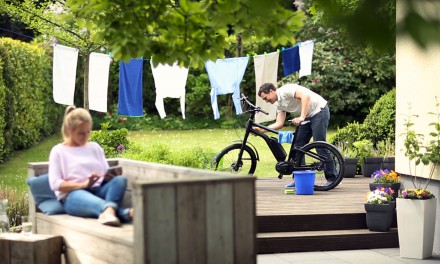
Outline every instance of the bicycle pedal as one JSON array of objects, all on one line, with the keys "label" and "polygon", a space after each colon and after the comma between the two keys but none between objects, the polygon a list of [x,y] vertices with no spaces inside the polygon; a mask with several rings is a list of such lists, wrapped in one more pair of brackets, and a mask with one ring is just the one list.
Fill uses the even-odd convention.
[{"label": "bicycle pedal", "polygon": [[278,179],[282,179],[283,178],[283,174],[279,174],[278,177]]}]

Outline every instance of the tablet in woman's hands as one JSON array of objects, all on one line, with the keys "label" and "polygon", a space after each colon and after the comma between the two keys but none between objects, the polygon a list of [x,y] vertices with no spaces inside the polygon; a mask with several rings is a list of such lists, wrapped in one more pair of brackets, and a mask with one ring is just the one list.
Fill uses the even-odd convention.
[{"label": "tablet in woman's hands", "polygon": [[118,166],[113,166],[108,169],[107,172],[104,177],[104,181],[106,182],[110,180],[114,177],[121,175],[122,175],[122,166],[120,165],[116,165]]},{"label": "tablet in woman's hands", "polygon": [[110,176],[114,176],[112,177],[122,175],[122,166],[120,165],[116,165],[118,166],[113,166],[108,169],[107,174]]}]

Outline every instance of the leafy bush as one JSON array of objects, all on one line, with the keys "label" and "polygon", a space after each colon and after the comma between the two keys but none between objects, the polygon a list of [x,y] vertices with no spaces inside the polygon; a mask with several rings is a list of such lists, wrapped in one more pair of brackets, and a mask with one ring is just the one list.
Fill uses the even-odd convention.
[{"label": "leafy bush", "polygon": [[369,129],[365,129],[365,136],[372,141],[375,146],[381,141],[390,141],[390,143],[395,143],[395,130],[396,98],[396,91],[397,90],[393,89],[378,99],[363,122],[364,126]]},{"label": "leafy bush", "polygon": [[338,145],[344,145],[346,148],[351,149],[353,145],[354,142],[362,139],[365,138],[365,133],[363,125],[355,121],[355,122],[347,124],[345,127],[337,129],[337,132],[331,135],[328,140],[331,144]]},{"label": "leafy bush", "polygon": [[93,131],[90,138],[91,141],[94,141],[101,145],[104,150],[105,154],[107,158],[111,158],[119,156],[122,152],[130,147],[129,141],[127,137],[128,135],[128,130],[124,128],[115,130],[109,130],[109,123],[103,123],[100,131]]},{"label": "leafy bush", "polygon": [[0,59],[1,63],[0,94],[0,132],[2,139],[0,142],[0,161],[6,160],[11,155],[13,151],[28,148],[36,143],[43,138],[54,133],[60,127],[58,122],[63,115],[62,107],[54,102],[50,95],[52,90],[51,81],[51,73],[52,69],[51,58],[46,54],[46,50],[40,46],[26,43],[6,38],[0,38]]}]

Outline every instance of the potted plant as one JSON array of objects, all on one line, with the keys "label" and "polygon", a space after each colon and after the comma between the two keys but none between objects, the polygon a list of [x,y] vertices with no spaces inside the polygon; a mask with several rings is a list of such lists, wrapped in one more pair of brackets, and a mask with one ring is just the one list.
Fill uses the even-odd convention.
[{"label": "potted plant", "polygon": [[[402,191],[396,203],[397,207],[397,216],[400,256],[408,258],[424,259],[432,256],[434,239],[435,221],[437,200],[433,194],[427,189],[436,167],[440,162],[440,105],[436,97],[436,113],[427,113],[435,116],[437,121],[429,125],[435,129],[428,135],[432,138],[424,145],[424,135],[416,133],[412,128],[414,124],[411,120],[411,114],[405,121],[406,130],[403,134],[404,140],[405,156],[408,157],[410,174],[414,175],[412,182],[414,188],[407,188]],[[429,167],[429,172],[425,185],[420,181],[417,183],[415,176],[417,176],[416,170],[418,165]]]},{"label": "potted plant", "polygon": [[380,169],[382,164],[383,158],[380,154],[373,146],[373,142],[367,139],[363,139],[353,143],[353,146],[356,152],[356,155],[359,159],[361,165],[362,171],[362,175],[366,177],[370,177],[373,172]]},{"label": "potted plant", "polygon": [[389,140],[384,140],[386,141],[382,141],[378,142],[377,146],[376,146],[378,151],[380,154],[380,156],[383,156],[383,159],[381,167],[382,169],[395,170],[395,144]]},{"label": "potted plant", "polygon": [[389,230],[392,224],[394,213],[395,208],[395,204],[393,196],[394,192],[393,190],[387,187],[379,187],[369,192],[366,199],[366,203],[364,204],[366,212],[366,220],[367,226],[370,231],[374,231],[385,232]]},{"label": "potted plant", "polygon": [[341,152],[344,158],[344,164],[345,168],[343,177],[346,178],[353,178],[357,174],[357,170],[358,158],[357,158],[354,150],[350,147],[348,142],[339,142],[336,146]]},{"label": "potted plant", "polygon": [[372,191],[378,188],[379,187],[387,187],[393,190],[394,192],[393,196],[394,200],[398,197],[399,192],[401,184],[400,181],[400,176],[395,171],[386,169],[381,169],[376,171],[371,174],[371,178],[373,179],[373,183],[369,183],[370,190]]}]

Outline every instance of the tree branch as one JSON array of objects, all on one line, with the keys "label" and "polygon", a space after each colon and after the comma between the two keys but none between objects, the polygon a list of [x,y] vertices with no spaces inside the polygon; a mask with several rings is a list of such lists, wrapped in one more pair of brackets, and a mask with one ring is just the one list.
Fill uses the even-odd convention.
[{"label": "tree branch", "polygon": [[38,14],[36,14],[28,10],[24,7],[20,7],[21,10],[33,16],[35,16],[44,21],[57,27],[62,29],[71,34],[75,36],[86,43],[88,43],[88,41],[80,36],[80,35],[73,31],[58,24],[43,17]]}]

